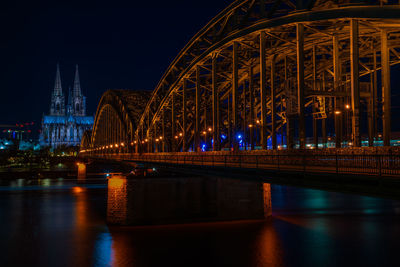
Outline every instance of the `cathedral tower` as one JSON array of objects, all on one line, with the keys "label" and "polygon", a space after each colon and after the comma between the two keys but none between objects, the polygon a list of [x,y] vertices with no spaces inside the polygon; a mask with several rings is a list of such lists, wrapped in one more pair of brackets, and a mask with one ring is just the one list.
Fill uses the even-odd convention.
[{"label": "cathedral tower", "polygon": [[50,115],[55,116],[64,116],[65,114],[65,99],[63,95],[62,88],[60,72],[59,66],[57,63],[57,67],[56,76],[54,90],[51,99],[50,111]]},{"label": "cathedral tower", "polygon": [[88,130],[92,129],[94,119],[93,116],[86,116],[86,99],[83,95],[81,89],[79,77],[78,66],[76,65],[75,75],[73,89],[69,88],[67,105],[65,105],[65,98],[62,89],[59,65],[57,65],[56,77],[54,89],[52,93],[50,109],[50,115],[44,115],[42,121],[42,129],[40,138],[42,146],[49,146],[54,149],[63,145],[70,146],[79,146],[84,132]]},{"label": "cathedral tower", "polygon": [[73,115],[76,116],[85,116],[86,114],[86,100],[84,96],[82,95],[80,83],[78,65],[76,65],[76,69],[75,73],[74,82],[73,94],[72,98],[73,98],[72,102],[73,106]]}]

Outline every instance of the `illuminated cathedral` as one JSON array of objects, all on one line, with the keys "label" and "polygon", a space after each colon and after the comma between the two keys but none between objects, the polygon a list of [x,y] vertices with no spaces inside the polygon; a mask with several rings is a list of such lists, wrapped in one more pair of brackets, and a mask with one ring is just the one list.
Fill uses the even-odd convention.
[{"label": "illuminated cathedral", "polygon": [[65,97],[62,88],[59,65],[57,65],[55,84],[53,92],[51,96],[50,113],[47,115],[43,115],[42,122],[42,128],[40,138],[41,144],[44,146],[49,146],[54,149],[63,145],[68,146],[79,146],[84,132],[92,129],[94,118],[86,115],[86,97],[82,94],[79,77],[78,64],[76,67],[73,89],[69,88],[67,105],[65,105]]}]

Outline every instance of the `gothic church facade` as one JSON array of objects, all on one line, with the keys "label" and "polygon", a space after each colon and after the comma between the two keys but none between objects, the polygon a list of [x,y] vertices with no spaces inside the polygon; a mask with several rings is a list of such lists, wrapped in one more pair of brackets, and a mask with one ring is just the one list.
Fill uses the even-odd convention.
[{"label": "gothic church facade", "polygon": [[73,90],[69,89],[67,105],[65,105],[65,97],[62,88],[59,65],[57,65],[55,84],[53,92],[51,97],[50,112],[48,115],[43,115],[42,122],[42,128],[40,138],[41,144],[44,146],[49,146],[54,149],[63,145],[68,146],[79,146],[84,132],[92,129],[94,118],[86,115],[86,97],[82,94],[79,77],[78,64],[76,67]]}]

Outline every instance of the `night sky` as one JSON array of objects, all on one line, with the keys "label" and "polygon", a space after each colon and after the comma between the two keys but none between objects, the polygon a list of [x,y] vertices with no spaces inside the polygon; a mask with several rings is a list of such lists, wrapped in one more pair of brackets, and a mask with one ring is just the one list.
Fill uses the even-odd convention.
[{"label": "night sky", "polygon": [[55,1],[48,3],[33,1],[26,2],[20,1],[12,6],[2,3],[0,9],[0,56],[1,60],[0,71],[0,124],[10,124],[32,121],[40,125],[42,114],[49,112],[50,99],[54,84],[56,65],[59,61],[64,94],[67,94],[68,86],[73,86],[75,64],[79,64],[82,91],[87,98],[87,114],[94,114],[99,100],[103,92],[108,89],[153,90],[164,72],[174,58],[189,40],[216,15],[232,2],[227,0],[179,1],[136,1],[122,2],[112,1],[91,3],[82,1]]},{"label": "night sky", "polygon": [[[0,4],[0,28],[1,32],[0,45],[0,124],[11,124],[34,121],[40,127],[42,114],[49,112],[51,94],[53,89],[57,61],[60,65],[63,90],[66,95],[69,86],[73,85],[75,64],[79,64],[82,91],[87,98],[87,114],[94,114],[99,100],[103,92],[109,89],[153,90],[164,72],[174,58],[190,39],[215,16],[233,1],[226,0],[178,1],[131,1],[127,2],[113,1],[104,2],[62,1],[55,1],[49,3],[33,1],[26,2],[20,1],[14,4]],[[399,65],[392,69],[392,118],[400,117],[400,100],[396,84],[400,73]],[[393,130],[398,130],[398,124],[393,120]]]}]

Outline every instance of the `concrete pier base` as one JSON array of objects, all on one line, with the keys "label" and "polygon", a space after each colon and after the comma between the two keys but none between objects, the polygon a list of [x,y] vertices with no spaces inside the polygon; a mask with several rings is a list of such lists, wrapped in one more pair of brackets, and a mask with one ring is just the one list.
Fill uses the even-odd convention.
[{"label": "concrete pier base", "polygon": [[248,219],[262,219],[271,215],[271,192],[269,184],[224,178],[139,178],[128,178],[124,176],[113,176],[108,182],[107,222],[111,224],[126,225],[144,225],[209,221]]},{"label": "concrete pier base", "polygon": [[87,174],[86,168],[86,164],[82,163],[78,162],[80,163],[77,163],[78,169],[77,177],[78,183],[80,182],[84,182],[86,179],[86,172]]}]

